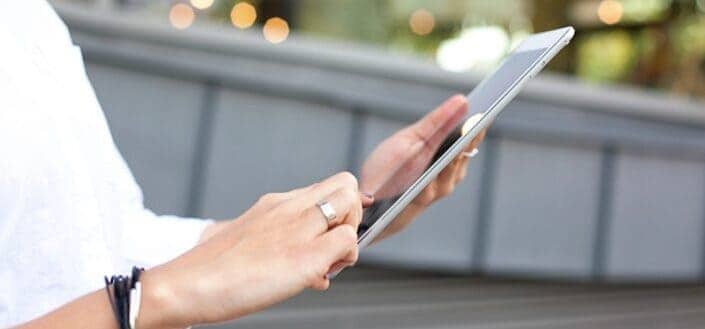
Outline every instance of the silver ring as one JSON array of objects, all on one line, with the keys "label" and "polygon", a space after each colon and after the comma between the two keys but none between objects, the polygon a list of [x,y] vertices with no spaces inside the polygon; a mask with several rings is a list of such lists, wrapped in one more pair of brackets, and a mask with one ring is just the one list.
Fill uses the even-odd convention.
[{"label": "silver ring", "polygon": [[468,158],[472,158],[476,156],[479,152],[480,151],[476,148],[469,152],[462,152],[462,156]]},{"label": "silver ring", "polygon": [[331,204],[328,201],[323,200],[316,203],[316,205],[320,210],[329,224],[338,217],[335,210]]}]

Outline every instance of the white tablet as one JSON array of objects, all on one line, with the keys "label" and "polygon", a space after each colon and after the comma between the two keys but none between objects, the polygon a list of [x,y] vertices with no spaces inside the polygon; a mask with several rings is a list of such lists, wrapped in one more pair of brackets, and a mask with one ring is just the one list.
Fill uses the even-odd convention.
[{"label": "white tablet", "polygon": [[438,129],[444,135],[431,137],[435,142],[427,143],[435,146],[435,156],[421,161],[417,158],[413,159],[416,163],[410,166],[400,163],[398,172],[386,179],[375,192],[375,202],[364,211],[363,219],[358,232],[359,247],[364,248],[374,241],[431,181],[467,147],[474,137],[489,125],[530,79],[540,72],[545,65],[573,38],[574,30],[571,26],[530,36],[507,56],[495,72],[484,79],[468,96],[470,113],[483,113],[472,120],[459,118],[453,122],[453,126]]}]

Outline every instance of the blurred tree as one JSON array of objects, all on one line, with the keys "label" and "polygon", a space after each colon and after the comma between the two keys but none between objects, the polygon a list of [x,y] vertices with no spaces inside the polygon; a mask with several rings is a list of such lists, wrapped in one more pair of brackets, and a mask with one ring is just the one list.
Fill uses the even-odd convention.
[{"label": "blurred tree", "polygon": [[[295,32],[325,38],[355,41],[417,54],[440,62],[439,51],[443,44],[469,42],[471,38],[462,38],[472,34],[476,40],[494,41],[457,48],[463,51],[481,50],[486,53],[504,53],[530,32],[547,30],[566,25],[575,25],[577,32],[575,40],[549,64],[547,69],[576,75],[580,78],[603,83],[627,83],[673,91],[680,94],[705,96],[705,0],[435,0],[406,0],[402,1],[382,0],[216,0],[213,6],[205,10],[208,15],[197,15],[197,20],[207,17],[214,21],[231,25],[231,10],[237,3],[246,2],[253,5],[257,12],[255,26],[261,26],[269,18],[276,16],[284,18]],[[150,7],[152,12],[168,12],[169,7],[189,0],[150,1],[146,0],[108,0],[115,5],[121,1],[131,4],[129,10]],[[420,9],[433,26],[423,33],[413,32],[410,20]],[[83,3],[102,3],[106,0],[53,0]],[[498,42],[497,38],[508,39],[510,43]],[[488,52],[487,46],[502,47]]]},{"label": "blurred tree", "polygon": [[[572,1],[556,0],[532,0],[531,20],[534,31],[544,31],[561,27],[571,25],[568,19],[568,11]],[[573,72],[576,64],[574,60],[576,56],[574,47],[567,47],[548,65],[548,69],[565,72]],[[580,36],[579,29],[576,34],[576,38]]]},{"label": "blurred tree", "polygon": [[577,62],[576,73],[587,80],[599,82],[610,82],[619,81],[628,76],[634,66],[636,56],[632,39],[629,33],[624,30],[615,30],[596,33],[589,36],[578,45],[577,52]]},{"label": "blurred tree", "polygon": [[388,12],[389,1],[365,0],[338,0],[334,1],[312,0],[299,0],[295,9],[298,20],[298,25],[303,28],[305,33],[328,38],[346,39],[381,44],[387,41],[393,28]]}]

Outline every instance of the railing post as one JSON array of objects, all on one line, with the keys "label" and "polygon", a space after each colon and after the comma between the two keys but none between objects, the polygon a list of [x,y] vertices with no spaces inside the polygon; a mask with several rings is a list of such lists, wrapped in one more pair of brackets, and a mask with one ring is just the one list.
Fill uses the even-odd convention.
[{"label": "railing post", "polygon": [[617,151],[615,146],[611,144],[607,144],[601,150],[602,155],[600,169],[600,181],[598,187],[598,209],[593,239],[592,270],[592,277],[596,280],[600,280],[604,278],[607,264],[607,260],[609,248],[609,240],[610,226],[612,218],[612,208],[614,196],[614,187],[616,156]]}]

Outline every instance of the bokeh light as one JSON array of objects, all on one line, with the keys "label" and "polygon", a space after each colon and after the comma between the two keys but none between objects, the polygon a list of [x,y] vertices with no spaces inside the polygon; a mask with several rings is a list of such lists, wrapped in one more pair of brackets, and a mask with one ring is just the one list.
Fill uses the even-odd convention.
[{"label": "bokeh light", "polygon": [[283,19],[278,17],[274,17],[267,20],[263,28],[263,33],[266,40],[274,44],[282,42],[286,40],[288,36],[289,32],[289,28],[288,23]]},{"label": "bokeh light", "polygon": [[257,13],[255,8],[252,4],[245,2],[238,2],[232,9],[230,14],[231,22],[234,26],[243,29],[251,27],[254,23],[257,17]]},{"label": "bokeh light", "polygon": [[631,72],[635,63],[636,54],[633,40],[627,31],[619,30],[615,30],[594,34],[590,38],[579,44],[577,49],[578,63],[576,70],[577,74],[585,80],[604,83],[618,81],[622,79]]},{"label": "bokeh light", "polygon": [[412,32],[418,35],[426,35],[432,32],[435,25],[435,19],[432,13],[425,9],[418,9],[412,13],[409,19],[409,25]]},{"label": "bokeh light", "polygon": [[196,8],[202,10],[210,8],[213,5],[214,1],[215,0],[190,0],[191,5]]},{"label": "bokeh light", "polygon": [[609,25],[613,25],[618,23],[622,18],[624,13],[624,9],[622,4],[618,1],[614,0],[602,0],[599,5],[597,13],[600,20],[604,23]]},{"label": "bokeh light", "polygon": [[185,29],[191,26],[195,19],[195,14],[192,7],[186,4],[180,3],[171,7],[169,14],[169,20],[172,26],[177,29]]},{"label": "bokeh light", "polygon": [[[384,1],[368,0],[325,1],[311,0],[294,1],[284,4],[275,0],[194,0],[138,1],[129,10],[143,10],[149,14],[162,16],[176,29],[191,29],[196,25],[225,25],[234,30],[256,28],[269,43],[290,42],[289,35],[294,32],[308,37],[337,40],[347,43],[362,43],[397,53],[417,55],[435,62],[444,69],[452,71],[470,71],[483,75],[496,68],[503,57],[530,34],[561,26],[570,25],[576,28],[578,37],[548,66],[547,70],[601,83],[623,83],[705,98],[705,0],[570,0],[560,1],[538,0],[519,1],[513,0]],[[75,2],[91,2],[86,0],[61,0]],[[265,24],[272,17],[282,17]]]},{"label": "bokeh light", "polygon": [[464,29],[459,36],[442,42],[439,47],[436,56],[436,60],[440,67],[446,70],[458,72],[472,70],[484,72],[488,71],[495,67],[509,49],[511,42],[510,38],[505,29],[499,26],[478,26]]}]

